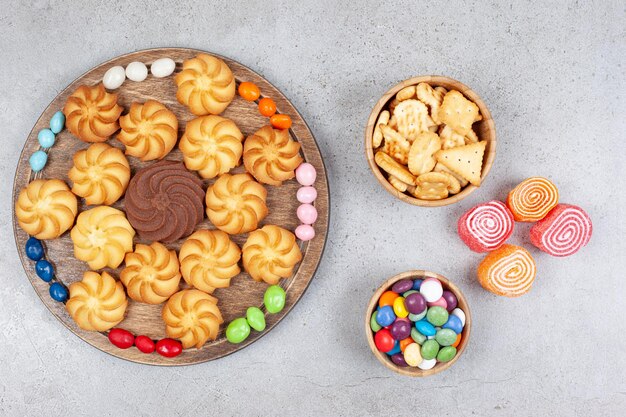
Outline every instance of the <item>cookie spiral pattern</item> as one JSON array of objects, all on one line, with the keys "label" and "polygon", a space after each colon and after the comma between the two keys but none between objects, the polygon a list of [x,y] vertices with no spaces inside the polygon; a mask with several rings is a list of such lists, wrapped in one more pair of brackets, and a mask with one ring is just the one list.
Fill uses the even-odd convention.
[{"label": "cookie spiral pattern", "polygon": [[268,125],[263,127],[254,134],[246,139],[244,146],[243,159],[246,170],[250,173],[260,182],[272,185],[281,185],[283,181],[288,180],[295,177],[295,169],[301,164],[302,160],[299,154],[300,144],[291,139],[288,130],[277,130]]},{"label": "cookie spiral pattern", "polygon": [[268,214],[268,209],[266,204],[267,192],[264,187],[247,174],[238,174],[234,175],[224,174],[207,190],[206,199],[206,212],[211,223],[221,230],[229,234],[235,234],[246,233],[256,229],[258,225]]},{"label": "cookie spiral pattern", "polygon": [[204,214],[203,200],[205,194],[202,187],[202,181],[194,174],[186,170],[182,163],[174,161],[162,160],[138,171],[131,180],[125,198],[126,213],[131,224],[139,234],[142,239],[150,241],[172,242],[192,233],[196,225],[203,220]]},{"label": "cookie spiral pattern", "polygon": [[223,322],[222,316],[217,304],[217,298],[196,289],[189,289],[180,291],[173,295],[167,302],[162,311],[162,317],[166,325],[166,332],[169,337],[177,339],[181,341],[183,348],[189,348],[194,346],[199,349],[209,340],[215,340],[218,335],[220,326]]},{"label": "cookie spiral pattern", "polygon": [[487,255],[479,265],[478,270],[478,278],[481,285],[487,290],[497,295],[512,297],[521,296],[529,291],[534,281],[536,273],[536,265],[530,253],[522,247],[506,244]]},{"label": "cookie spiral pattern", "polygon": [[144,104],[133,103],[128,114],[121,117],[119,121],[121,130],[117,137],[125,146],[125,154],[139,158],[142,161],[149,161],[164,158],[173,148],[177,142],[178,122],[176,116],[161,103],[154,100],[148,100]]},{"label": "cookie spiral pattern", "polygon": [[40,240],[57,238],[71,227],[78,211],[76,198],[63,181],[55,179],[47,180],[40,179],[33,181],[20,191],[15,207],[15,213],[19,225],[26,233],[35,237]]},{"label": "cookie spiral pattern", "polygon": [[71,231],[71,236],[74,246],[74,254],[77,259],[87,262],[91,270],[98,270],[105,267],[116,268],[123,262],[126,253],[133,251],[133,239],[135,232],[122,211],[108,206],[99,206],[80,213],[74,226]]},{"label": "cookie spiral pattern", "polygon": [[104,142],[119,129],[118,120],[123,110],[123,108],[117,104],[117,95],[106,92],[102,83],[92,87],[82,85],[68,98],[63,110],[66,120],[65,125],[70,132],[84,142]]},{"label": "cookie spiral pattern", "polygon": [[128,161],[121,150],[103,143],[94,143],[85,150],[79,151],[74,155],[73,166],[67,175],[72,182],[72,193],[84,198],[87,205],[110,205],[117,201],[123,194],[127,187],[130,179],[130,167]]},{"label": "cookie spiral pattern", "polygon": [[250,234],[242,249],[243,257],[243,264],[245,269],[255,281],[264,281],[271,285],[277,284],[281,278],[286,278],[290,277],[296,264],[302,259],[302,255],[296,241],[296,237],[289,231],[274,225],[267,225],[260,229],[256,230]]},{"label": "cookie spiral pattern", "polygon": [[81,281],[72,283],[69,288],[70,297],[66,304],[67,311],[79,327],[85,330],[104,332],[114,327],[123,320],[128,303],[123,285],[106,272],[99,273],[91,271],[86,271]]},{"label": "cookie spiral pattern", "polygon": [[240,164],[243,147],[242,143],[243,135],[233,121],[219,116],[205,116],[191,120],[188,124],[179,144],[179,148],[183,154],[184,163],[188,169],[197,171],[204,178],[213,178],[220,174],[226,173]]},{"label": "cookie spiral pattern", "polygon": [[174,78],[178,88],[176,96],[180,103],[187,106],[194,115],[200,116],[210,114],[221,114],[232,101],[235,95],[235,79],[229,67],[221,59],[202,53],[193,58],[183,62],[183,70]]},{"label": "cookie spiral pattern", "polygon": [[592,223],[590,218],[586,212],[578,206],[566,204],[558,204],[546,217],[534,224],[530,231],[530,239],[533,245],[552,256],[563,257],[571,255],[575,253],[589,242],[592,232]]},{"label": "cookie spiral pattern", "polygon": [[159,304],[165,301],[173,294],[178,291],[181,277],[177,255],[174,250],[169,250],[162,244],[154,241],[151,245],[137,244],[134,252],[125,254],[125,266],[120,275],[120,279],[126,287],[128,295],[133,300],[149,304]]},{"label": "cookie spiral pattern", "polygon": [[499,248],[510,237],[513,232],[514,226],[514,220],[511,213],[505,204],[500,201],[490,201],[490,202],[477,205],[464,214],[458,221],[458,234],[467,246],[472,250],[476,252],[488,252]]},{"label": "cookie spiral pattern", "polygon": [[558,203],[559,195],[558,190],[554,184],[546,178],[538,177],[532,177],[523,181],[514,188],[509,194],[507,200],[507,204],[513,215],[516,221],[529,222],[535,222],[545,217]]},{"label": "cookie spiral pattern", "polygon": [[241,252],[238,246],[232,242],[227,234],[218,230],[199,230],[190,236],[182,245],[179,254],[183,278],[188,284],[207,293],[211,293],[217,288],[225,288],[230,286],[230,280],[240,272],[238,262],[241,257]]}]

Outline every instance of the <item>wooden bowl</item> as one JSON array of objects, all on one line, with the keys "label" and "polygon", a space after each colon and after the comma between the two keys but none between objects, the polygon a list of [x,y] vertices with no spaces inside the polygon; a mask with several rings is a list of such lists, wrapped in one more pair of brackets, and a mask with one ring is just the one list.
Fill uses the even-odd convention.
[{"label": "wooden bowl", "polygon": [[[472,320],[469,306],[464,296],[458,287],[445,277],[437,273],[421,270],[412,270],[395,275],[389,279],[375,292],[370,301],[365,314],[365,330],[370,349],[379,361],[388,368],[400,374],[415,377],[424,377],[436,374],[449,368],[458,360],[465,350],[470,338]],[[417,367],[401,367],[392,362],[389,356],[376,348],[374,340],[374,333],[370,326],[370,320],[373,313],[376,310],[380,296],[392,287],[394,283],[407,278],[413,279],[418,278],[436,278],[442,283],[444,290],[449,290],[457,297],[458,303],[458,307],[463,310],[466,316],[466,322],[461,334],[461,341],[458,347],[456,356],[448,362],[444,363],[439,362],[431,369],[427,370],[423,370]]]},{"label": "wooden bowl", "polygon": [[487,140],[486,154],[483,159],[481,182],[486,178],[494,161],[496,153],[496,139],[495,124],[487,107],[480,97],[467,86],[456,80],[442,76],[418,76],[404,81],[396,85],[386,92],[378,101],[372,111],[368,120],[365,132],[365,148],[367,160],[370,167],[377,179],[388,192],[403,201],[414,205],[428,207],[438,207],[456,203],[469,195],[478,187],[469,184],[456,194],[440,200],[422,200],[401,192],[394,188],[388,181],[386,175],[380,169],[374,159],[374,150],[372,141],[375,124],[381,112],[387,108],[388,104],[395,96],[397,92],[406,87],[424,82],[430,84],[433,88],[440,86],[449,90],[453,89],[458,91],[478,106],[483,119],[479,122],[474,123],[473,127],[480,140]]}]

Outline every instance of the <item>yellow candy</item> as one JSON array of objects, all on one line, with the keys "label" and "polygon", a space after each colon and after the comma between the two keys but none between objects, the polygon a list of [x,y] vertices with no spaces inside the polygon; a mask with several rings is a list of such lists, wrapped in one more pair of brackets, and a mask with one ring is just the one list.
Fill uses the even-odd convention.
[{"label": "yellow candy", "polygon": [[413,367],[417,366],[422,363],[423,359],[421,354],[420,347],[417,343],[411,343],[405,348],[404,353],[404,358],[406,362],[409,366]]},{"label": "yellow candy", "polygon": [[393,302],[393,308],[395,315],[399,318],[403,318],[407,317],[409,313],[406,307],[404,297],[397,297]]}]

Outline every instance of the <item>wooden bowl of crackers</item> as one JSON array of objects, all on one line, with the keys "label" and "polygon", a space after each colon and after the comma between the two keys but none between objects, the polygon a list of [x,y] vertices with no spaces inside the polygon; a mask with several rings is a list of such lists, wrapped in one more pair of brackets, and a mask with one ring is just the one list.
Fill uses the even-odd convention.
[{"label": "wooden bowl of crackers", "polygon": [[417,206],[436,207],[456,203],[471,194],[485,179],[494,161],[496,152],[496,139],[495,124],[487,107],[480,97],[468,87],[460,82],[444,76],[418,76],[399,83],[385,93],[375,105],[369,117],[365,133],[366,157],[375,176],[387,191],[403,201]]}]

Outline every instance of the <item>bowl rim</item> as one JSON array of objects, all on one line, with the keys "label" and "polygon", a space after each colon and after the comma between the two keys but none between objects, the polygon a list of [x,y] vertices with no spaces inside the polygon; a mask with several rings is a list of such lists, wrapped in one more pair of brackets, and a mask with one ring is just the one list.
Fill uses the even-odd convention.
[{"label": "bowl rim", "polygon": [[[437,374],[451,367],[463,354],[470,339],[472,321],[470,308],[464,295],[458,287],[443,275],[433,272],[425,270],[411,270],[394,275],[385,281],[372,296],[368,305],[365,316],[365,328],[366,336],[370,349],[379,362],[380,362],[388,368],[400,374],[415,377],[425,377]],[[375,345],[374,340],[374,333],[370,326],[370,320],[382,293],[390,289],[393,284],[403,279],[412,278],[420,278],[422,277],[436,278],[444,284],[444,288],[452,291],[457,298],[459,305],[463,304],[465,308],[462,308],[466,317],[466,322],[462,332],[462,338],[457,350],[456,356],[448,362],[444,363],[439,363],[429,370],[423,370],[417,367],[401,367],[395,364],[390,360],[388,355],[378,350]]]},{"label": "bowl rim", "polygon": [[471,100],[478,106],[483,119],[480,123],[485,123],[489,133],[485,139],[489,141],[489,148],[483,163],[483,171],[481,175],[481,182],[485,180],[495,160],[497,142],[495,124],[488,108],[480,96],[467,86],[459,81],[449,77],[437,75],[423,75],[410,78],[395,85],[385,92],[373,108],[368,119],[365,131],[365,146],[366,158],[371,169],[378,181],[390,194],[403,201],[413,205],[425,207],[439,207],[457,203],[472,193],[479,187],[469,184],[458,193],[441,200],[422,200],[399,191],[392,186],[380,170],[374,159],[374,151],[372,142],[374,127],[380,113],[397,92],[406,87],[425,82],[435,86],[442,86],[448,89],[455,89]]}]

